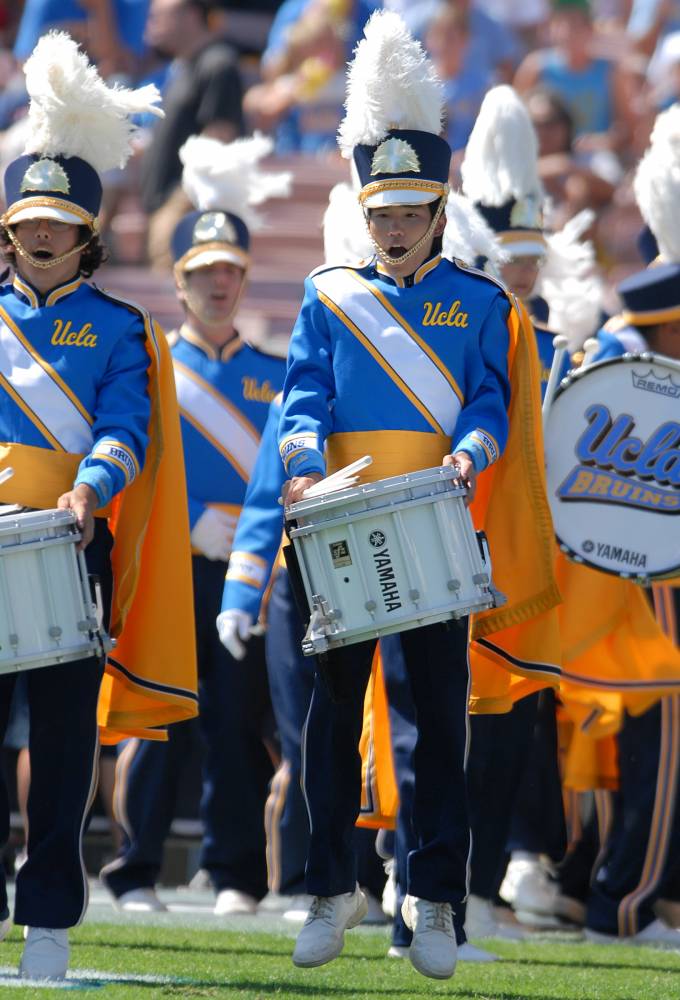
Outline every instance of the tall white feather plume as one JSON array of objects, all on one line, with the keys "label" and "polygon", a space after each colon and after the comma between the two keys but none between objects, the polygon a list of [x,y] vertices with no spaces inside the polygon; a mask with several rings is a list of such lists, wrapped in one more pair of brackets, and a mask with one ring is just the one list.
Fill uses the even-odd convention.
[{"label": "tall white feather plume", "polygon": [[667,262],[680,262],[680,107],[676,104],[657,117],[651,138],[651,144],[638,165],[634,182],[634,192],[641,214],[656,238],[661,259]]},{"label": "tall white feather plume", "polygon": [[182,186],[192,204],[201,212],[220,208],[241,217],[251,231],[261,229],[264,223],[262,217],[251,208],[273,197],[287,197],[290,193],[292,176],[290,172],[264,172],[259,167],[259,162],[273,151],[273,140],[257,133],[250,137],[224,143],[216,139],[202,136],[191,136],[178,151],[183,166]]},{"label": "tall white feather plume", "polygon": [[135,130],[129,116],[147,111],[162,118],[163,111],[154,105],[161,99],[157,88],[152,85],[133,90],[119,86],[108,87],[73,39],[65,32],[51,32],[41,38],[24,67],[30,102],[28,115],[30,134],[24,152],[49,155],[79,156],[99,172],[124,165],[131,152],[131,139]]},{"label": "tall white feather plume", "polygon": [[567,222],[559,232],[547,236],[547,251],[545,261],[536,284],[535,292],[547,301],[549,308],[549,327],[554,333],[566,336],[570,353],[580,349],[587,338],[593,336],[598,328],[601,315],[604,290],[602,280],[597,269],[594,247],[590,241],[581,239],[591,225],[595,216],[591,210],[583,210]]},{"label": "tall white feather plume", "polygon": [[447,221],[443,236],[443,256],[448,259],[457,258],[474,267],[479,256],[486,258],[492,273],[498,276],[500,266],[508,259],[508,255],[500,243],[496,235],[470,201],[462,194],[451,191],[445,208]]},{"label": "tall white feather plume", "polygon": [[501,206],[513,198],[518,199],[533,195],[542,199],[543,191],[537,170],[538,146],[536,134],[525,106],[513,88],[503,84],[488,91],[483,101],[467,145],[461,169],[463,193],[474,202],[490,206]]},{"label": "tall white feather plume", "polygon": [[391,11],[380,10],[373,14],[364,28],[364,38],[358,43],[353,60],[348,69],[346,115],[340,126],[338,142],[343,156],[350,158],[353,147],[359,144],[375,145],[383,139],[390,128],[413,129],[439,134],[442,127],[443,88],[433,66],[419,42],[413,38],[399,15]]},{"label": "tall white feather plume", "polygon": [[335,185],[329,194],[329,203],[324,215],[323,226],[324,254],[326,263],[338,264],[355,263],[365,258],[373,256],[374,248],[367,231],[364,214],[358,201],[356,192],[350,184],[344,182]]}]

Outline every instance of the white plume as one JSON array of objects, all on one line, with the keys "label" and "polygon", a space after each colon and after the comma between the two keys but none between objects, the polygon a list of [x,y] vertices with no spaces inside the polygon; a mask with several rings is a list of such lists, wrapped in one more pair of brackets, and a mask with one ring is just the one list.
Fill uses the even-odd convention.
[{"label": "white plume", "polygon": [[566,336],[570,353],[580,349],[585,341],[597,331],[600,322],[604,290],[602,280],[597,269],[594,247],[590,241],[581,239],[590,227],[595,217],[591,210],[584,210],[569,220],[559,232],[546,236],[547,251],[544,265],[541,270],[536,284],[535,293],[545,299],[549,307],[549,327],[554,333]]},{"label": "white plume", "polygon": [[358,200],[356,190],[349,184],[344,182],[335,185],[329,194],[329,203],[324,215],[323,226],[324,250],[325,262],[335,264],[356,263],[366,257],[372,257],[374,249],[367,231],[364,215]]},{"label": "white plume", "polygon": [[451,191],[445,208],[447,221],[443,236],[443,256],[448,259],[457,258],[474,267],[479,257],[485,257],[493,273],[498,275],[500,266],[508,259],[508,255],[495,234],[469,200],[461,194]]},{"label": "white plume", "polygon": [[538,146],[536,134],[525,106],[513,88],[502,84],[487,91],[467,145],[461,169],[463,193],[473,201],[489,206],[501,206],[512,198],[518,199],[533,195],[541,201],[544,194],[537,170]]},{"label": "white plume", "polygon": [[634,192],[642,216],[656,238],[661,258],[667,262],[680,262],[680,106],[676,104],[657,117],[651,138],[651,144],[638,165],[634,182]]},{"label": "white plume", "polygon": [[182,186],[192,204],[200,211],[220,209],[237,214],[253,232],[263,227],[263,218],[251,208],[273,197],[286,197],[290,194],[292,175],[288,172],[271,173],[260,170],[258,162],[272,152],[273,141],[256,132],[252,137],[244,138],[228,143],[204,136],[191,136],[178,151],[183,166]]},{"label": "white plume", "polygon": [[353,61],[349,65],[347,85],[346,114],[340,126],[338,142],[343,156],[350,158],[353,147],[359,144],[375,145],[383,139],[390,128],[413,129],[439,134],[442,127],[443,88],[431,62],[419,42],[413,38],[399,15],[391,11],[379,10],[374,13],[364,27],[364,37],[356,47]]},{"label": "white plume", "polygon": [[30,133],[24,153],[80,157],[100,172],[124,165],[131,152],[131,141],[135,128],[130,121],[130,115],[147,112],[163,117],[163,111],[154,105],[161,99],[157,88],[153,84],[134,91],[118,85],[108,86],[72,38],[64,32],[51,32],[41,38],[24,66],[30,103],[28,114]]}]

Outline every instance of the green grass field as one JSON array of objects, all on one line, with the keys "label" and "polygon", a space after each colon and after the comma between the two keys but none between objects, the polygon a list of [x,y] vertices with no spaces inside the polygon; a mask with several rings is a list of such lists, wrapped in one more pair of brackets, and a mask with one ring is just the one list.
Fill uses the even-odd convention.
[{"label": "green grass field", "polygon": [[680,1000],[680,953],[640,948],[559,943],[546,939],[524,943],[493,942],[493,949],[503,960],[492,964],[460,964],[454,978],[446,983],[420,977],[405,960],[386,960],[387,932],[348,933],[344,954],[335,962],[316,970],[297,970],[291,963],[292,937],[276,934],[142,926],[120,926],[89,923],[72,932],[72,968],[76,976],[59,989],[15,985],[6,970],[19,961],[22,941],[16,928],[1,946],[0,996],[7,999],[55,996],[56,992],[77,991],[79,996],[113,1000],[151,1000],[157,998],[232,998],[299,1000],[330,997],[339,1000],[400,1000],[447,996],[476,1000]]}]

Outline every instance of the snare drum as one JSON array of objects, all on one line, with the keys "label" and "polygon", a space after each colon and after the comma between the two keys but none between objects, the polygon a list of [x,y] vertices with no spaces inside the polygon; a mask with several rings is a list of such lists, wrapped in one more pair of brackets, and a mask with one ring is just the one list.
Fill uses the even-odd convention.
[{"label": "snare drum", "polygon": [[0,517],[0,674],[56,664],[104,654],[113,645],[100,626],[91,594],[84,554],[75,550],[80,537],[72,510],[46,510],[19,514],[8,512]]},{"label": "snare drum", "polygon": [[646,353],[604,361],[571,373],[560,385],[548,416],[545,433],[548,492],[558,543],[570,558],[601,570],[644,583],[680,574],[680,362]]},{"label": "snare drum", "polygon": [[307,656],[332,648],[463,616],[496,606],[504,600],[492,585],[490,559],[484,535],[475,533],[464,499],[467,491],[458,484],[454,467],[439,467],[390,478],[298,502],[286,510],[290,535],[298,558],[311,615],[302,650]]}]

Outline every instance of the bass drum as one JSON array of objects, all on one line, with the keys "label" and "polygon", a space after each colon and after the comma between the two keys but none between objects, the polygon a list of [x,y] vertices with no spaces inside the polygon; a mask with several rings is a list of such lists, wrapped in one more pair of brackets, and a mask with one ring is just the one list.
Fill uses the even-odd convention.
[{"label": "bass drum", "polygon": [[546,422],[545,437],[548,492],[558,544],[570,558],[600,570],[645,583],[680,575],[680,363],[665,357],[644,353],[600,362],[571,373],[559,386]]}]

